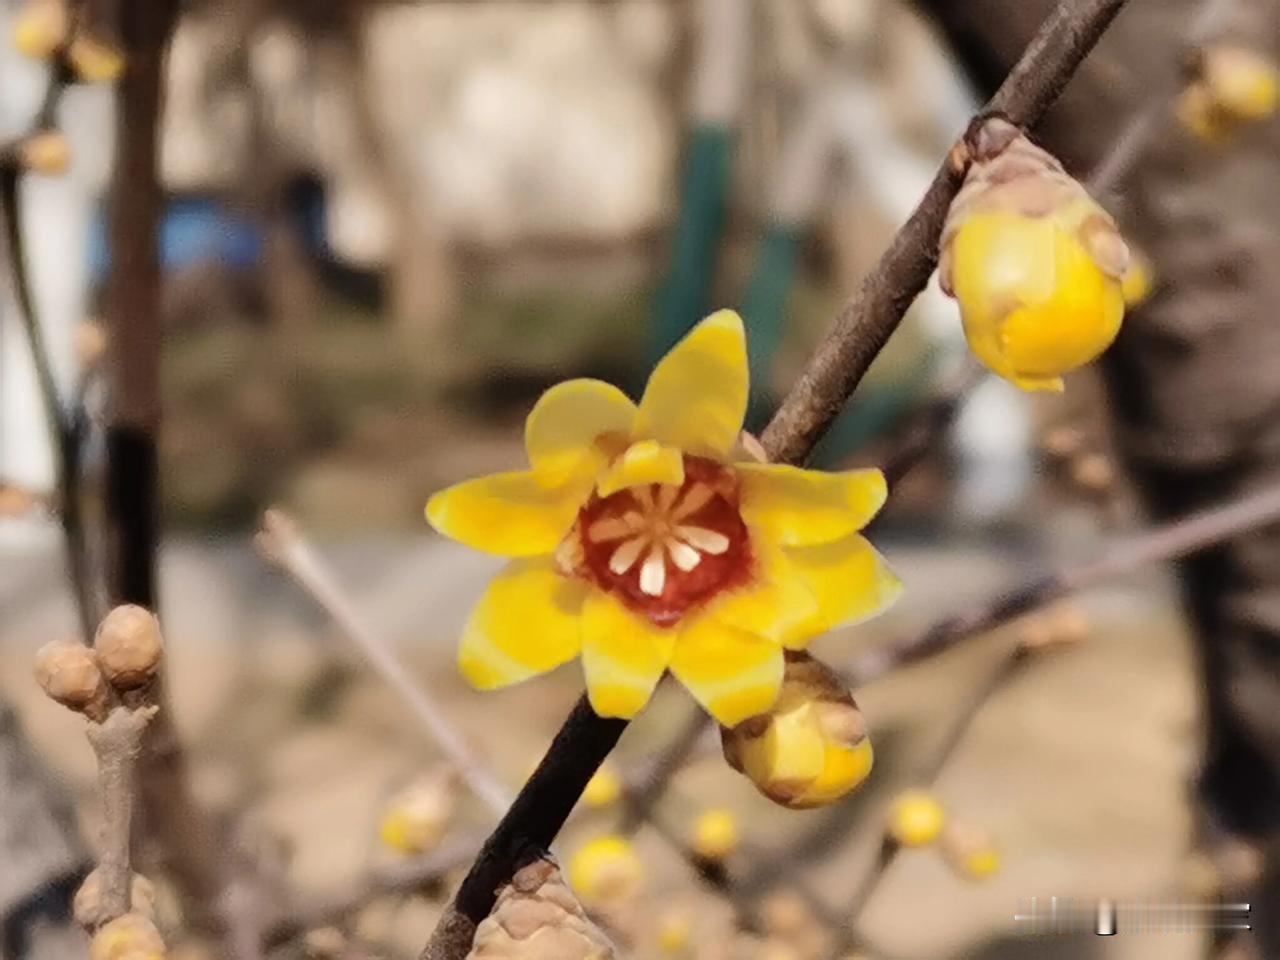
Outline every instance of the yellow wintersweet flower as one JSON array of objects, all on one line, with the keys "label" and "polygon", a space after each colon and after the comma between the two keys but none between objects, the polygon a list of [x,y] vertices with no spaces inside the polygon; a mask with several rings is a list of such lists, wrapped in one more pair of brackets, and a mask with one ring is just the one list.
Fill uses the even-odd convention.
[{"label": "yellow wintersweet flower", "polygon": [[941,244],[940,276],[943,289],[958,301],[967,342],[976,356],[995,373],[1026,390],[1062,390],[1062,375],[1091,361],[1109,346],[1119,332],[1125,305],[1120,283],[1129,262],[1129,252],[1113,221],[1051,155],[1029,141],[1012,124],[989,119],[964,185],[950,209]]},{"label": "yellow wintersweet flower", "polygon": [[621,835],[605,835],[592,840],[580,847],[571,857],[568,869],[570,884],[584,903],[590,906],[613,903],[630,899],[640,892],[645,880],[645,868],[631,843]]},{"label": "yellow wintersweet flower", "polygon": [[623,791],[623,783],[615,769],[606,763],[591,777],[583,791],[581,799],[585,806],[594,809],[602,809],[614,805],[620,798]]},{"label": "yellow wintersweet flower", "polygon": [[736,816],[730,810],[719,808],[704,811],[695,822],[692,849],[697,856],[706,861],[720,862],[731,856],[738,848],[740,841],[740,832]]},{"label": "yellow wintersweet flower", "polygon": [[926,846],[935,842],[942,833],[946,820],[944,808],[933,794],[925,790],[913,789],[902,792],[891,807],[888,829],[889,835],[901,845],[911,847]]},{"label": "yellow wintersweet flower", "polygon": [[1185,128],[1201,140],[1217,146],[1227,142],[1244,126],[1266,120],[1275,114],[1280,103],[1280,71],[1273,61],[1250,49],[1220,43],[1201,50],[1193,66],[1192,80],[1179,96],[1175,112]]},{"label": "yellow wintersweet flower", "polygon": [[874,469],[825,475],[789,466],[748,462],[734,456],[749,396],[746,345],[741,319],[729,310],[704,319],[653,370],[639,406],[612,385],[583,378],[548,389],[528,416],[525,438],[532,469],[493,475],[455,485],[432,497],[425,512],[438,531],[473,548],[511,559],[491,584],[465,627],[458,658],[461,671],[479,689],[493,689],[525,680],[581,655],[590,702],[601,716],[630,718],[641,710],[668,668],[719,722],[730,726],[771,707],[783,677],[784,649],[803,648],[815,634],[878,613],[900,593],[900,583],[858,531],[876,514],[887,495],[883,476]]}]

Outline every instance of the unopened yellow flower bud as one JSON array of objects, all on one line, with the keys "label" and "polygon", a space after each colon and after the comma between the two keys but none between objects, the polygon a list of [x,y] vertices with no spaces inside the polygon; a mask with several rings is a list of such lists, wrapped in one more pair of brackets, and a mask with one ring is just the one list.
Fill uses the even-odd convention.
[{"label": "unopened yellow flower bud", "polygon": [[102,674],[93,651],[74,641],[54,641],[39,648],[35,658],[35,674],[38,684],[50,698],[73,710],[85,713],[96,720],[105,716],[108,693]]},{"label": "unopened yellow flower bud", "polygon": [[655,941],[657,949],[663,955],[680,955],[686,953],[691,946],[693,927],[692,918],[686,909],[667,910],[659,916]]},{"label": "unopened yellow flower bud", "polygon": [[740,833],[737,819],[733,813],[726,809],[713,809],[703,812],[696,821],[692,846],[694,853],[703,860],[714,862],[720,862],[728,858],[737,850],[740,840]]},{"label": "unopened yellow flower bud", "polygon": [[15,15],[12,27],[14,44],[17,50],[25,56],[43,61],[51,58],[66,39],[69,24],[66,7],[62,0],[27,0]]},{"label": "unopened yellow flower bud", "polygon": [[1111,344],[1119,330],[1124,310],[1120,281],[1128,267],[1129,252],[1112,219],[1062,167],[1059,162],[1002,119],[990,119],[977,137],[972,163],[963,186],[949,210],[941,244],[940,279],[944,290],[958,300],[967,340],[975,355],[994,372],[1026,390],[1062,390],[1062,375],[1091,361]]},{"label": "unopened yellow flower bud", "polygon": [[94,638],[94,646],[102,672],[110,683],[119,690],[131,690],[145,685],[151,681],[158,670],[163,653],[164,645],[157,618],[147,608],[127,603],[110,611],[100,624]]},{"label": "unopened yellow flower bud", "polygon": [[983,831],[967,826],[952,826],[945,831],[942,840],[942,848],[947,862],[961,878],[976,881],[986,880],[998,873],[1001,867],[1001,858],[999,849],[988,834]]},{"label": "unopened yellow flower bud", "polygon": [[1155,288],[1155,279],[1154,266],[1148,257],[1131,249],[1131,257],[1129,266],[1122,279],[1121,288],[1126,307],[1133,308],[1145,303],[1151,296]]},{"label": "unopened yellow flower bud", "polygon": [[873,755],[863,717],[839,676],[809,654],[790,652],[787,656],[783,683],[778,698],[768,713],[753,717],[732,728],[722,728],[722,745],[727,762],[750,779],[763,794],[775,802],[795,809],[829,804],[850,792],[865,780],[872,767]]},{"label": "unopened yellow flower bud", "polygon": [[568,870],[571,885],[584,902],[590,905],[614,903],[632,898],[642,889],[645,878],[644,866],[631,843],[621,835],[605,835],[590,841],[576,851],[570,860]]},{"label": "unopened yellow flower bud", "polygon": [[[73,916],[77,923],[83,927],[90,929],[102,922],[101,885],[101,875],[99,869],[94,868],[85,879],[76,893],[73,902]],[[146,877],[135,873],[132,879],[130,911],[153,920],[155,913],[156,891],[154,886]]]},{"label": "unopened yellow flower bud", "polygon": [[164,960],[166,953],[164,942],[154,924],[149,918],[137,913],[128,913],[104,925],[93,935],[89,949],[90,960]]},{"label": "unopened yellow flower bud", "polygon": [[37,132],[24,140],[17,147],[18,160],[26,170],[46,176],[59,176],[66,172],[70,164],[70,149],[65,136],[59,131],[50,129]]},{"label": "unopened yellow flower bud", "polygon": [[400,854],[418,855],[431,851],[444,838],[457,807],[458,780],[456,772],[451,768],[443,768],[428,773],[417,779],[391,797],[386,806],[379,828],[380,839],[387,847]]},{"label": "unopened yellow flower bud", "polygon": [[67,59],[81,80],[88,83],[109,83],[115,81],[123,71],[125,64],[124,52],[114,43],[87,33],[79,33],[73,39],[67,52]]},{"label": "unopened yellow flower bud", "polygon": [[942,832],[946,819],[943,807],[934,795],[927,791],[915,789],[905,791],[895,800],[891,809],[887,832],[894,840],[903,846],[914,847],[926,846],[936,841]]},{"label": "unopened yellow flower bud", "polygon": [[582,794],[582,801],[589,809],[604,809],[616,803],[622,795],[622,783],[621,779],[611,765],[606,764],[598,769],[588,782]]},{"label": "unopened yellow flower bud", "polygon": [[1274,115],[1280,102],[1280,70],[1273,61],[1250,49],[1228,44],[1217,44],[1201,50],[1193,63],[1191,81],[1179,97],[1176,108],[1178,118],[1189,132],[1208,143],[1220,144],[1229,140],[1245,125],[1265,120]]},{"label": "unopened yellow flower bud", "polygon": [[1116,470],[1111,460],[1107,455],[1096,452],[1079,455],[1071,464],[1071,479],[1081,489],[1092,494],[1105,494],[1114,487],[1116,480]]},{"label": "unopened yellow flower bud", "polygon": [[543,860],[526,866],[517,872],[509,885],[502,889],[490,914],[477,927],[468,960],[612,960],[616,954],[609,940],[586,916],[581,906],[561,878],[559,871],[553,863]]}]

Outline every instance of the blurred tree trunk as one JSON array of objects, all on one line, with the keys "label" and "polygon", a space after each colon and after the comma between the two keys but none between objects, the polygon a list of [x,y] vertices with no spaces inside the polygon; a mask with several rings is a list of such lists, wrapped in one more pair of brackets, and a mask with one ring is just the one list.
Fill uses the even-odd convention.
[{"label": "blurred tree trunk", "polygon": [[33,754],[15,711],[6,703],[0,700],[0,956],[13,960],[34,960],[38,957],[73,956],[85,950],[84,937],[70,917],[72,896],[90,865],[71,806]]},{"label": "blurred tree trunk", "polygon": [[[110,603],[132,603],[157,608],[157,555],[159,536],[158,436],[161,421],[160,364],[162,342],[161,275],[158,240],[165,199],[159,171],[159,127],[163,107],[165,56],[177,13],[177,0],[121,4],[120,31],[128,63],[117,90],[116,154],[111,183],[108,234],[111,261],[106,286],[106,322],[108,331],[107,516],[111,546]],[[208,814],[197,805],[191,793],[184,754],[162,678],[156,698],[162,707],[149,728],[138,779],[144,826],[156,849],[143,850],[153,862],[158,858],[182,895],[185,921],[194,929],[225,937],[226,891],[230,882],[228,859]]]},{"label": "blurred tree trunk", "polygon": [[[1166,118],[1123,190],[1119,216],[1126,232],[1154,261],[1160,285],[1156,297],[1131,317],[1103,364],[1118,447],[1152,516],[1163,519],[1280,479],[1280,216],[1280,124],[1273,122],[1220,149],[1210,148],[1191,138]],[[1178,570],[1202,668],[1207,740],[1199,784],[1206,832],[1225,831],[1271,849],[1270,884],[1278,883],[1275,859],[1280,828],[1280,528],[1255,532],[1182,561]],[[1203,0],[1130,3],[1036,135],[1076,173],[1086,173],[1103,157],[1128,118],[1176,85],[1189,26],[1208,8],[1217,18],[1205,39],[1239,41],[1274,56],[1280,48],[1280,0],[1247,0],[1206,8]],[[934,18],[980,90],[992,90],[1053,4],[1050,0],[918,0]],[[1255,910],[1265,957],[1280,957],[1280,916]],[[1254,896],[1254,903],[1280,903],[1280,888]]]}]

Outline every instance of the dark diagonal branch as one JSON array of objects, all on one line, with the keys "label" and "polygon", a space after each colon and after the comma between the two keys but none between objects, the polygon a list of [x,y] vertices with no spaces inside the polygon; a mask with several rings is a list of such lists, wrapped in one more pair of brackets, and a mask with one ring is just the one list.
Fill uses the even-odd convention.
[{"label": "dark diagonal branch", "polygon": [[[761,439],[773,461],[802,462],[845,403],[934,270],[943,221],[962,179],[968,150],[961,143],[945,160],[923,200],[849,304],[844,308]],[[461,960],[468,952],[476,924],[490,911],[499,887],[510,879],[522,856],[550,845],[589,780],[620,737],[627,723],[595,716],[585,698],[573,709],[542,763],[494,832],[423,952],[423,960]],[[1064,0],[1039,32],[988,107],[1027,127],[1034,125],[1063,88],[1126,0]]]},{"label": "dark diagonal branch", "polygon": [[[961,183],[968,149],[961,143],[938,171],[927,193],[855,295],[843,309],[761,438],[772,461],[801,463],[840,411],[919,293],[924,289],[937,264],[938,246],[946,213]],[[1121,8],[1126,0],[1063,1],[1039,32],[983,113],[1000,113],[1024,128],[1034,127]]]}]

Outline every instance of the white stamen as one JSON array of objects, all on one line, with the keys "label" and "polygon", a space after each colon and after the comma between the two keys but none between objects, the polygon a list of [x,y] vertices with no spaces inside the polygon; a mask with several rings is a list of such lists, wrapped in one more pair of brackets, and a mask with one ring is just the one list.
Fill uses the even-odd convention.
[{"label": "white stamen", "polygon": [[657,510],[661,513],[665,514],[670,510],[680,492],[680,487],[669,484],[665,484],[660,487],[657,499]]},{"label": "white stamen", "polygon": [[638,513],[631,513],[618,517],[608,517],[592,523],[587,530],[587,534],[590,540],[597,543],[602,543],[625,538],[636,532],[643,524],[643,520]]},{"label": "white stamen", "polygon": [[683,572],[688,572],[694,569],[701,561],[701,554],[689,545],[679,541],[672,539],[666,542],[665,546],[675,566]]},{"label": "white stamen", "polygon": [[642,538],[636,538],[627,541],[619,546],[610,557],[609,568],[616,575],[621,576],[633,567],[646,544],[646,540]]},{"label": "white stamen", "polygon": [[639,585],[642,592],[650,596],[656,597],[661,596],[665,588],[666,570],[663,551],[660,545],[655,545],[650,551],[644,561],[640,572]]},{"label": "white stamen", "polygon": [[673,516],[676,521],[685,519],[695,513],[710,502],[714,494],[713,490],[705,484],[699,483],[692,485],[681,503],[677,506]]},{"label": "white stamen", "polygon": [[721,533],[701,527],[681,525],[676,530],[677,535],[699,550],[706,554],[719,555],[725,553],[730,545],[729,539]]}]

